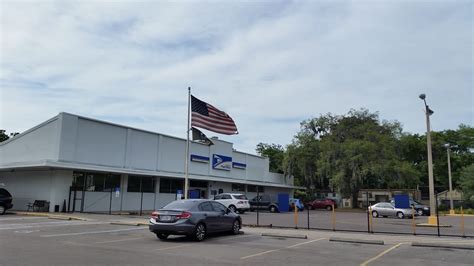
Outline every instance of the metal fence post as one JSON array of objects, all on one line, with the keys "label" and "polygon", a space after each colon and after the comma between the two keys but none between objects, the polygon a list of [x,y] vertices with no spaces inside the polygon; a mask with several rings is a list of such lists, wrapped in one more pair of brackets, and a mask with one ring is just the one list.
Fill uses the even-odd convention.
[{"label": "metal fence post", "polygon": [[112,199],[113,191],[112,190],[114,189],[110,188],[110,195],[109,210],[109,216],[111,213]]},{"label": "metal fence post", "polygon": [[143,176],[140,176],[140,190],[141,194],[140,209],[139,216],[142,216],[143,202],[143,195],[142,180]]},{"label": "metal fence post", "polygon": [[296,205],[296,201],[295,200],[294,207],[294,217],[295,229],[298,229],[298,209]]},{"label": "metal fence post", "polygon": [[366,192],[366,196],[367,212],[367,230],[369,234],[370,232],[370,221],[369,214],[370,216],[369,211],[369,202],[368,191]]},{"label": "metal fence post", "polygon": [[333,231],[336,231],[336,226],[335,222],[336,224],[335,217],[335,211],[334,204],[332,204],[332,217]]},{"label": "metal fence post", "polygon": [[369,207],[369,212],[370,216],[369,214],[370,221],[369,219],[370,223],[369,221],[370,227],[370,233],[373,233],[374,232],[373,227],[373,221],[372,210],[370,206]]},{"label": "metal fence post", "polygon": [[438,237],[440,237],[440,233],[439,218],[439,213],[438,200],[438,196],[436,192],[435,194],[436,206],[436,210],[437,226],[437,233]]},{"label": "metal fence post", "polygon": [[310,213],[309,208],[311,207],[307,206],[306,205],[307,211],[307,228],[309,231],[310,227],[310,216],[309,218]]},{"label": "metal fence post", "polygon": [[257,226],[259,226],[259,211],[260,203],[259,190],[259,186],[257,186],[257,204],[256,208],[257,214]]},{"label": "metal fence post", "polygon": [[465,236],[464,225],[464,220],[463,207],[463,203],[461,203],[461,226],[462,236],[463,238],[467,237]]}]

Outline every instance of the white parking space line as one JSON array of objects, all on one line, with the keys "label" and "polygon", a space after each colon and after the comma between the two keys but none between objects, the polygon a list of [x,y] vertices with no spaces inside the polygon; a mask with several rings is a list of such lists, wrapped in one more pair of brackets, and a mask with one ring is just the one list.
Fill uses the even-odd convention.
[{"label": "white parking space line", "polygon": [[370,263],[378,259],[389,252],[397,248],[403,244],[408,244],[406,243],[398,243],[398,244],[382,252],[376,256],[366,261],[359,265],[362,266],[366,266]]},{"label": "white parking space line", "polygon": [[134,238],[129,238],[125,239],[113,240],[108,241],[96,242],[93,244],[100,244],[111,243],[120,242],[129,241],[141,239],[143,239],[146,237],[138,237]]},{"label": "white parking space line", "polygon": [[66,221],[62,221],[60,222],[52,222],[38,223],[18,224],[0,225],[0,230],[12,230],[19,229],[36,228],[47,227],[64,226],[85,225],[90,225],[109,224],[105,222],[98,222],[94,223],[88,222],[76,222]]},{"label": "white parking space line", "polygon": [[161,251],[168,250],[172,249],[179,248],[191,245],[192,244],[182,244],[184,245],[180,245],[168,247],[159,249],[157,249],[157,251]]},{"label": "white parking space line", "polygon": [[313,240],[300,243],[282,248],[273,250],[270,250],[254,254],[242,257],[239,259],[246,259],[254,257],[259,256],[270,253],[286,249],[288,249],[303,245],[318,241],[320,241],[325,239],[327,238],[318,238],[320,239],[315,239]]},{"label": "white parking space line", "polygon": [[69,233],[57,234],[45,235],[41,235],[41,237],[53,237],[72,236],[80,235],[99,234],[104,234],[117,232],[132,231],[143,230],[147,229],[148,231],[148,228],[128,228],[126,229],[107,230],[99,231],[91,231],[87,232]]}]

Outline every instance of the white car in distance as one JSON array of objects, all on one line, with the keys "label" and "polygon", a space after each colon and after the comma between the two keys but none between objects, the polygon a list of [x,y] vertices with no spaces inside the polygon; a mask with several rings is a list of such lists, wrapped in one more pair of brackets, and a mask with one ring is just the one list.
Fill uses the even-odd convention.
[{"label": "white car in distance", "polygon": [[249,202],[247,198],[244,194],[236,193],[224,193],[214,196],[214,200],[224,205],[232,211],[238,213],[236,212],[243,213],[249,210],[250,206]]}]

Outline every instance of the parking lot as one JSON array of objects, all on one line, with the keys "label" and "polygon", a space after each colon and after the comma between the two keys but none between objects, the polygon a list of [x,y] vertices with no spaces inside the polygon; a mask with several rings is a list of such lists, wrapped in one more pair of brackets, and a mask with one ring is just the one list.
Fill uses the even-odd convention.
[{"label": "parking lot", "polygon": [[[368,218],[366,213],[362,211],[343,211],[336,209],[334,216],[334,224],[333,221],[333,212],[324,210],[306,210],[298,212],[296,222],[298,228],[307,228],[309,222],[309,228],[318,229],[332,230],[334,225],[334,229],[343,231],[348,230],[354,231],[367,232],[368,228],[367,224],[371,221],[372,225],[371,230],[376,233],[379,232],[401,234],[420,234],[437,235],[438,227],[426,227],[422,225],[427,223],[428,216],[416,216],[414,220],[410,218],[400,219],[394,217],[380,218]],[[440,230],[440,234],[450,236],[469,236],[474,237],[474,216],[463,216],[464,230],[462,230],[462,218],[459,216],[439,216]],[[291,228],[295,227],[295,216],[293,212],[280,213],[258,212],[258,224],[262,226],[286,227]],[[247,212],[241,216],[245,225],[257,225],[257,212]]]},{"label": "parking lot", "polygon": [[[183,237],[173,237],[165,241],[160,241],[144,226],[112,225],[111,221],[125,218],[120,216],[98,215],[82,215],[86,221],[48,219],[47,217],[39,217],[16,215],[0,215],[0,265],[37,265],[108,264],[213,265],[321,265],[325,264],[338,265],[411,265],[415,264],[428,265],[468,265],[474,261],[474,251],[452,248],[416,247],[411,246],[411,242],[416,241],[430,243],[444,243],[454,245],[474,245],[474,241],[469,238],[441,238],[429,236],[401,236],[307,230],[292,230],[243,227],[243,235],[217,235],[211,236],[203,242],[195,242]],[[383,240],[386,245],[378,245],[329,241],[333,236],[348,239]],[[281,237],[262,236],[262,233],[279,234]],[[292,238],[292,236],[307,235],[306,239]],[[144,220],[144,218],[127,218],[127,221]]]}]

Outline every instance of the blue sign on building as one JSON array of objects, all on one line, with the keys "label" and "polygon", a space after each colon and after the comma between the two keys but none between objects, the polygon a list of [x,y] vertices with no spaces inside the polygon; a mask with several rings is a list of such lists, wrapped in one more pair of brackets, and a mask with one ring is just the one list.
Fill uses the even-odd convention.
[{"label": "blue sign on building", "polygon": [[225,156],[221,155],[213,154],[213,156],[212,165],[213,169],[223,170],[230,171],[232,167],[232,157]]},{"label": "blue sign on building", "polygon": [[192,154],[190,156],[191,161],[195,162],[208,163],[209,163],[209,157],[203,156]]},{"label": "blue sign on building", "polygon": [[246,169],[246,164],[243,163],[233,162],[232,165],[233,168],[242,169]]}]

